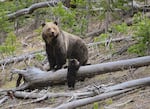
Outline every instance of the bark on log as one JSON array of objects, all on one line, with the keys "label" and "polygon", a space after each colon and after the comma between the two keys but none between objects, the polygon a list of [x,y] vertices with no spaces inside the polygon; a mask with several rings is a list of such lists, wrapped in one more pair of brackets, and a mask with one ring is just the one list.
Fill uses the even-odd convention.
[{"label": "bark on log", "polygon": [[[55,72],[51,71],[47,72],[41,71],[40,69],[36,68],[29,68],[26,70],[18,70],[16,69],[12,71],[12,73],[16,73],[21,74],[24,78],[25,79],[25,83],[16,89],[14,90],[23,90],[29,88],[33,89],[35,88],[42,87],[50,85],[59,84],[65,83],[67,74],[67,69],[64,69],[58,70]],[[123,60],[112,62],[105,63],[92,65],[84,66],[80,67],[79,71],[77,73],[77,78],[83,80],[83,78],[89,77],[93,76],[97,74],[103,74],[109,72],[117,71],[126,69],[131,68],[135,68],[144,66],[149,65],[150,65],[150,56],[146,56],[144,57],[135,58],[131,59]],[[21,88],[22,87],[24,88]]]}]

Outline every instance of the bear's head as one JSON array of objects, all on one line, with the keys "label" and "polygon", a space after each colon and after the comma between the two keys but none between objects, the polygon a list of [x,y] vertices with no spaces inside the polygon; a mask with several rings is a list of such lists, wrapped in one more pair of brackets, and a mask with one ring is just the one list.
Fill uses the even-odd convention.
[{"label": "bear's head", "polygon": [[43,31],[42,32],[42,36],[44,40],[48,43],[51,43],[52,40],[57,38],[58,35],[59,37],[60,32],[59,28],[57,24],[57,22],[45,22],[47,23],[42,23]]}]

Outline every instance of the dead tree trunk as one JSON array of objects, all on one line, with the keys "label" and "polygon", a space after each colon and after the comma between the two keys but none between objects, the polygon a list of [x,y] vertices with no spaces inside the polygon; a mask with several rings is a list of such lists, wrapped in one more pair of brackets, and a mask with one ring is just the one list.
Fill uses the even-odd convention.
[{"label": "dead tree trunk", "polygon": [[[23,90],[28,88],[30,89],[42,87],[56,84],[65,83],[67,74],[67,69],[65,69],[57,70],[56,72],[50,71],[49,72],[41,71],[40,69],[36,68],[29,68],[26,70],[18,70],[16,69],[12,71],[12,73],[16,73],[20,74],[24,77],[25,81],[25,83],[16,89],[14,90]],[[92,65],[84,66],[80,67],[79,71],[77,73],[78,79],[89,77],[93,76],[97,74],[103,74],[109,72],[117,71],[126,69],[131,68],[135,68],[144,66],[149,65],[150,65],[150,56],[146,56],[144,57],[135,58],[131,59],[123,60],[112,62],[105,63]]]}]

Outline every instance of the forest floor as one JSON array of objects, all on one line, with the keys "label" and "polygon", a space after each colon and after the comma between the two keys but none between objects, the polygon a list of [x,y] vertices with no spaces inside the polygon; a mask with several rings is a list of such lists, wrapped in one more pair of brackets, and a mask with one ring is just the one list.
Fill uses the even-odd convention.
[{"label": "forest floor", "polygon": [[[98,109],[150,109],[150,86],[145,86],[130,92],[124,93],[120,95],[110,98],[97,102],[98,104]],[[91,85],[98,85],[107,84],[111,83],[116,84],[130,80],[146,77],[150,76],[150,66],[144,66],[146,67],[142,67],[135,69],[131,68],[127,70],[125,70],[114,72],[106,73],[108,74],[97,75],[93,77],[89,78],[87,78],[83,81],[79,81],[76,83],[75,90],[79,90],[83,88],[84,87]],[[129,44],[133,42],[132,41],[128,41],[124,40],[126,41],[114,42],[112,46],[113,46],[112,49],[107,48],[104,44],[98,46],[94,46],[91,48],[89,48],[89,62],[92,64],[101,63],[119,60],[128,59],[133,58],[138,56],[134,54],[131,54],[126,51],[121,54],[117,54],[113,56],[110,55],[114,52],[116,52],[125,47]],[[26,63],[29,63],[30,66],[39,66],[40,62],[35,59],[32,60],[28,60],[25,62],[14,63],[14,64],[6,66],[0,74],[2,75],[0,78],[0,87],[3,89],[11,88],[15,87],[16,79],[17,76],[14,77],[12,81],[9,81],[11,68],[12,69],[13,68],[23,69],[27,67]],[[25,43],[22,43],[22,47],[17,51],[19,51],[17,55],[23,54],[42,49],[44,48],[44,44],[40,36],[33,35],[35,33],[28,33],[34,36],[31,37],[30,38],[28,34],[25,34],[26,37],[19,37],[18,40]],[[13,108],[14,109],[30,109],[42,107],[55,107],[69,100],[71,98],[63,97],[58,97],[60,98],[55,98],[42,101],[38,103],[33,103],[25,105],[21,105]],[[5,103],[1,106],[0,104],[0,108],[3,109],[12,104],[22,104],[23,102],[30,101],[32,100],[26,99],[19,99],[15,98],[14,100],[10,99]],[[71,90],[68,90],[67,85],[55,85],[57,86],[52,86],[48,88],[49,92],[68,92]],[[76,109],[94,109],[94,104],[90,104],[85,106]],[[92,42],[93,39],[89,38],[86,39],[87,43]],[[111,57],[107,59],[104,59],[108,57]],[[122,36],[117,36],[120,37]],[[27,45],[24,44],[26,43]]]}]

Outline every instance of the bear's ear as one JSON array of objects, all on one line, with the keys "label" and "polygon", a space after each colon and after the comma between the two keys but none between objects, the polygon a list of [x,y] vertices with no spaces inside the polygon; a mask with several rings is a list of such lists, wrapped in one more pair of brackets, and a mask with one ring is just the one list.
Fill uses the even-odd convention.
[{"label": "bear's ear", "polygon": [[52,22],[57,25],[58,25],[58,22],[56,21]]},{"label": "bear's ear", "polygon": [[43,28],[46,24],[45,22],[44,22],[40,24],[42,25]]}]

